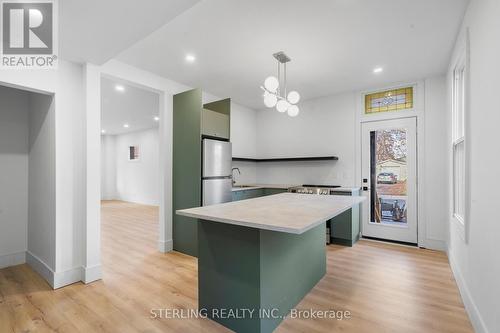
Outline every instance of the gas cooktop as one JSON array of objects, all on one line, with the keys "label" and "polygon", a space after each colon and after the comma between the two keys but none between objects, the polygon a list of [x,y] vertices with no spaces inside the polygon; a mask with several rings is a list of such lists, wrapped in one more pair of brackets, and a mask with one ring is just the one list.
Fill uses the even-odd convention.
[{"label": "gas cooktop", "polygon": [[338,185],[316,185],[304,184],[304,185],[296,187],[291,188],[287,191],[294,193],[307,194],[313,194],[330,195],[335,188],[338,188],[342,186]]}]

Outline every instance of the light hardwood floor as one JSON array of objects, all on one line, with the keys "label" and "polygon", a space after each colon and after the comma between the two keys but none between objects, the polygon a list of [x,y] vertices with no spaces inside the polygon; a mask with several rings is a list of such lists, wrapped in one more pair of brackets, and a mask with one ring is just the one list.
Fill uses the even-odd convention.
[{"label": "light hardwood floor", "polygon": [[[160,308],[197,309],[197,259],[174,252],[160,255],[157,251],[158,208],[115,201],[105,201],[102,206],[102,250],[103,280],[87,285],[79,283],[53,291],[48,284],[25,264],[0,270],[0,332],[223,332],[231,331],[207,319],[150,319],[150,310]],[[351,312],[352,318],[348,320],[316,319],[286,319],[275,332],[473,332],[444,253],[365,241],[360,241],[353,247],[327,246],[327,274],[296,308],[303,309],[346,310]]]}]

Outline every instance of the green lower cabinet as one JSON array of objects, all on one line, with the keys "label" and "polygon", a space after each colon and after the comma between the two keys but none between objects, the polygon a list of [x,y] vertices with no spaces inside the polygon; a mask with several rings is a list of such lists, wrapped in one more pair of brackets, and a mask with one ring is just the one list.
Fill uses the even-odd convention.
[{"label": "green lower cabinet", "polygon": [[357,205],[352,208],[346,211],[327,222],[327,224],[330,228],[330,239],[331,243],[336,244],[348,246],[353,246],[359,239],[359,205]]},{"label": "green lower cabinet", "polygon": [[271,195],[278,194],[282,193],[287,192],[287,189],[268,188],[267,188],[265,188],[264,191],[264,195]]},{"label": "green lower cabinet", "polygon": [[260,188],[258,189],[253,189],[243,190],[233,191],[232,194],[232,201],[236,201],[248,199],[255,198],[263,196],[272,195],[286,192],[288,190],[284,189],[264,188]]},{"label": "green lower cabinet", "polygon": [[[265,230],[201,220],[198,226],[198,242],[199,246],[198,273],[199,309],[206,311],[209,318],[239,333],[271,333],[281,322],[289,312],[316,284],[326,274],[326,256],[324,236],[325,230],[324,223],[300,235]],[[239,311],[240,318],[229,316],[221,316],[221,310]]]}]

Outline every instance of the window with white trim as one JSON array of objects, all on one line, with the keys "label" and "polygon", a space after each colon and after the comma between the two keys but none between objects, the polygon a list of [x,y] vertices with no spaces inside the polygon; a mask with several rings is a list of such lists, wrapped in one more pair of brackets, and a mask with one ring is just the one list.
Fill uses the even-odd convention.
[{"label": "window with white trim", "polygon": [[459,60],[453,72],[452,99],[452,118],[453,122],[452,127],[452,147],[453,155],[452,159],[453,165],[453,214],[455,219],[463,225],[465,221],[465,193],[466,166],[465,143],[466,139],[465,134],[465,122],[467,90],[467,83],[466,58],[465,51],[463,55]]}]

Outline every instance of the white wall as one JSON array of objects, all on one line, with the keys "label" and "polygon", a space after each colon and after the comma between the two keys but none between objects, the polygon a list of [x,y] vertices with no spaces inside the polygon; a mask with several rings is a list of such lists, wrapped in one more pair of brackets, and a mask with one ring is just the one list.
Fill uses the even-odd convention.
[{"label": "white wall", "polygon": [[424,111],[425,115],[424,134],[424,169],[419,171],[424,178],[421,198],[423,199],[424,211],[424,216],[418,216],[426,225],[425,234],[427,246],[431,248],[437,248],[441,250],[445,250],[445,246],[447,230],[448,212],[448,204],[447,200],[442,200],[443,196],[447,196],[448,180],[447,160],[448,152],[447,133],[446,126],[442,125],[447,123],[447,109],[446,98],[447,94],[446,81],[446,77],[444,75],[425,80],[425,102]]},{"label": "white wall", "polygon": [[355,127],[356,105],[355,93],[346,93],[302,102],[300,106],[301,112],[298,117],[293,118],[278,112],[274,109],[264,109],[257,112],[257,154],[259,158],[315,156],[323,156],[334,155],[339,157],[339,161],[326,161],[279,163],[259,163],[257,169],[257,179],[259,183],[298,184],[330,184],[348,186],[354,185],[355,155]]},{"label": "white wall", "polygon": [[[114,194],[107,198],[149,205],[159,205],[159,149],[158,128],[151,128],[153,129],[112,136],[102,136],[102,159],[103,169],[102,173],[103,183],[106,187],[101,189]],[[129,161],[128,156],[128,152],[129,146],[139,146],[140,159],[137,161]],[[111,188],[114,184],[115,188]]]},{"label": "white wall", "polygon": [[[89,64],[85,64],[85,79],[86,131],[85,135],[86,145],[86,156],[96,156],[100,151],[100,85],[101,75],[109,76],[127,81],[147,89],[152,89],[160,94],[159,147],[161,151],[160,158],[160,202],[160,212],[159,216],[160,228],[160,236],[158,247],[161,252],[166,252],[171,250],[173,246],[172,237],[172,163],[171,159],[172,153],[172,95],[192,88],[115,60],[111,60],[102,66],[96,66]],[[101,195],[100,186],[100,155],[99,158],[85,161],[87,182],[86,201],[85,228],[84,232],[86,236],[85,245],[85,264],[100,268],[100,248],[99,243],[100,215],[99,211]],[[219,99],[211,94],[203,93],[203,104]],[[84,279],[88,282],[95,279]],[[235,141],[243,142],[235,137]],[[100,274],[95,274],[96,280]]]},{"label": "white wall", "polygon": [[[55,218],[46,220],[52,220],[52,225],[47,225],[45,231],[52,236],[52,249],[45,245],[40,251],[51,256],[43,261],[32,256],[26,258],[29,264],[43,276],[54,288],[81,280],[82,269],[82,243],[85,236],[83,232],[84,222],[86,218],[85,184],[84,145],[84,97],[82,66],[60,60],[58,70],[0,70],[0,83],[12,87],[19,87],[30,91],[48,94],[55,94],[53,108],[52,118],[55,125],[55,167],[57,172],[53,181],[55,188]],[[52,193],[49,187],[49,195]]]},{"label": "white wall", "polygon": [[[500,124],[500,114],[497,101],[499,88],[500,58],[500,2],[496,0],[472,0],[466,13],[461,31],[457,41],[457,48],[452,59],[458,55],[458,50],[464,39],[466,27],[470,29],[470,78],[469,131],[466,135],[466,144],[470,149],[470,210],[468,243],[462,238],[461,229],[451,217],[451,209],[448,214],[450,219],[448,252],[453,271],[461,292],[462,297],[476,332],[500,332],[500,318],[499,314],[500,304],[500,261],[498,257],[500,250],[500,225],[498,217],[498,209],[500,180],[497,176],[497,171],[500,164],[500,157],[498,146],[498,124]],[[448,78],[448,91],[451,91],[451,67]],[[451,153],[451,136],[448,136],[448,148]],[[452,165],[448,164],[448,173],[452,175]],[[448,120],[451,120],[451,108],[448,108],[449,112]],[[451,185],[449,191],[451,199]]]},{"label": "white wall", "polygon": [[50,269],[56,266],[56,197],[55,188],[56,184],[55,149],[55,108],[52,96],[37,94],[31,94],[29,100],[30,109],[29,118],[29,204],[28,237],[28,258],[34,259],[40,262]]},{"label": "white wall", "polygon": [[0,268],[18,264],[24,263],[27,246],[28,199],[28,154],[29,150],[28,137],[29,93],[16,89],[0,86]]},{"label": "white wall", "polygon": [[116,184],[116,136],[112,135],[102,135],[101,138],[101,200],[113,200],[117,199]]},{"label": "white wall", "polygon": [[[238,157],[251,158],[255,158],[257,155],[257,112],[251,109],[232,103],[231,106],[231,139],[233,152],[233,156]],[[239,184],[253,184],[257,182],[257,167],[255,163],[251,162],[233,162],[233,167],[236,167],[240,169],[241,175],[235,170],[233,174],[235,178],[233,179]]]},{"label": "white wall", "polygon": [[253,110],[239,105],[235,103],[231,103],[231,139],[233,152],[233,156],[251,158],[255,158],[257,154],[257,137],[256,133],[257,125],[257,113]]},{"label": "white wall", "polygon": [[[28,92],[17,89],[0,87],[0,128],[0,163],[2,171],[0,183],[1,227],[0,238],[0,265],[25,263],[26,257],[26,251],[28,251],[28,262],[36,261],[44,272],[42,276],[47,277],[49,272],[55,265],[56,234],[55,161],[55,110],[52,96]],[[5,254],[15,255],[10,262],[6,262]]]},{"label": "white wall", "polygon": [[[273,109],[265,109],[257,111],[256,135],[257,139],[257,157],[261,158],[335,155],[339,157],[338,161],[259,163],[238,162],[238,163],[256,166],[256,183],[271,184],[330,184],[346,186],[360,186],[361,180],[356,178],[356,170],[359,166],[355,155],[357,150],[356,126],[359,126],[356,115],[359,111],[357,100],[360,94],[351,92],[301,102],[301,113],[295,119],[277,112]],[[419,245],[442,250],[446,249],[447,203],[434,194],[439,193],[445,197],[448,184],[446,161],[447,154],[446,131],[443,127],[447,117],[446,106],[446,81],[444,75],[423,80],[418,86],[424,98],[418,100],[423,103],[421,112],[416,113],[426,115],[419,120],[419,135],[424,137],[418,142],[423,144],[421,159],[424,163],[420,171],[422,198],[421,205],[423,214],[419,216],[419,222],[424,234],[419,234]]]}]

